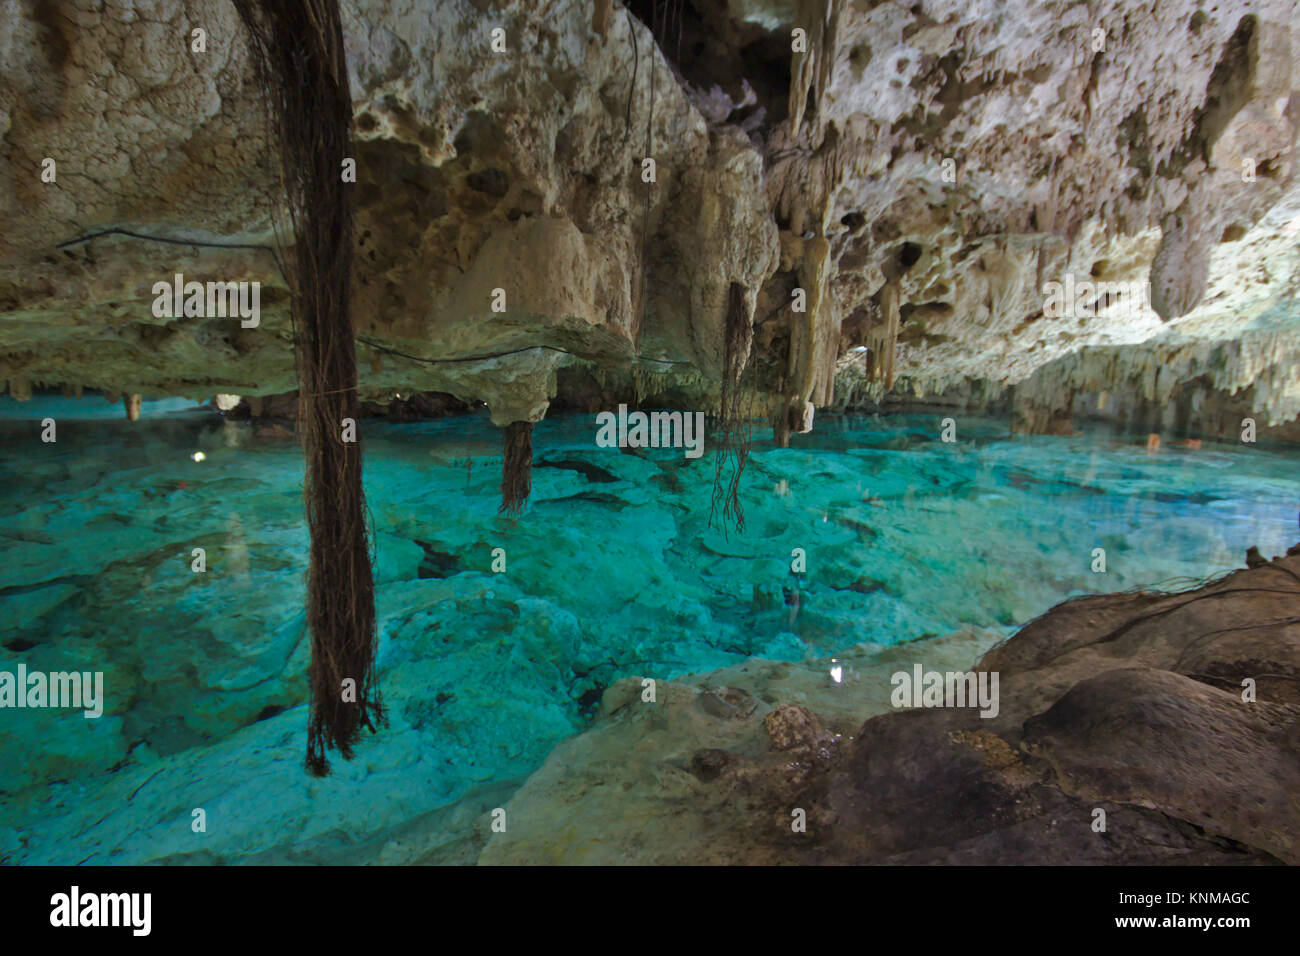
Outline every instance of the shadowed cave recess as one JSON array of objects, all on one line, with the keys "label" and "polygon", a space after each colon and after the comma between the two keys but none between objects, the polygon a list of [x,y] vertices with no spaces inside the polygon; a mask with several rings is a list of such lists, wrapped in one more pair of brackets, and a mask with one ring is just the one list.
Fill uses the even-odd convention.
[{"label": "shadowed cave recess", "polygon": [[1077,864],[1270,865],[1300,863],[1300,208],[1300,9],[1290,0],[1004,0],[632,0],[476,0],[465,2],[21,0],[1,8],[0,223],[0,742],[0,862],[8,864]]}]

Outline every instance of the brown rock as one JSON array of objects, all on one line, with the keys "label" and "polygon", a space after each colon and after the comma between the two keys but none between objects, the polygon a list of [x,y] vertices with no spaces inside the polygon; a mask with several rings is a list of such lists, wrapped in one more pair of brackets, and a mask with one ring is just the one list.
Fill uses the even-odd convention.
[{"label": "brown rock", "polygon": [[774,749],[784,751],[799,747],[810,747],[816,745],[823,731],[815,715],[807,708],[797,705],[784,704],[777,707],[764,717],[764,728]]}]

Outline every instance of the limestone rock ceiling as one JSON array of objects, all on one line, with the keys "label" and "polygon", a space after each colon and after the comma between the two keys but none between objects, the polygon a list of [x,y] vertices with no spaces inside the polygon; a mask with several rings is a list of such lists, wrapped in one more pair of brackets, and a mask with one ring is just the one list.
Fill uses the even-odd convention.
[{"label": "limestone rock ceiling", "polygon": [[[691,402],[715,402],[731,286],[739,286],[756,330],[750,382],[774,412],[829,405],[846,393],[926,395],[981,382],[1051,393],[1133,387],[1156,396],[1181,378],[1207,376],[1229,392],[1254,384],[1263,415],[1278,422],[1300,412],[1298,269],[1300,216],[1294,149],[1300,117],[1300,8],[1288,0],[1185,2],[718,0],[464,0],[436,3],[344,2],[355,109],[359,253],[355,310],[364,395],[423,388],[486,402],[497,422],[540,419],[565,380],[556,370],[587,362],[604,381],[634,380]],[[19,397],[38,384],[157,394],[278,394],[295,386],[286,293],[271,251],[280,190],[241,30],[229,3],[8,0],[0,10],[0,376]],[[261,281],[261,324],[250,329],[229,318],[154,316],[152,286],[179,273],[188,280]],[[1068,280],[1081,294],[1065,310],[1045,308],[1044,284]],[[1085,283],[1149,283],[1149,302],[1100,290]],[[808,37],[808,53],[791,51],[796,27]],[[643,158],[655,159],[655,182],[643,182]],[[45,159],[55,160],[56,181],[42,181]]]}]

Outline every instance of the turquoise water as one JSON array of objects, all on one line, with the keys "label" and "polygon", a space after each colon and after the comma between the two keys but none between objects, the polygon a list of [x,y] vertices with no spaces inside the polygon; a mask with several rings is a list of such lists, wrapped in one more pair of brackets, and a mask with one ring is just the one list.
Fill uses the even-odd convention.
[{"label": "turquoise water", "polygon": [[[1241,566],[1247,546],[1280,555],[1297,537],[1296,453],[1264,446],[1218,445],[1147,452],[1143,439],[1096,431],[1071,438],[1011,436],[1005,422],[957,415],[957,443],[940,442],[940,413],[819,419],[816,431],[779,450],[761,430],[741,486],[747,529],[727,534],[708,528],[714,458],[686,459],[679,449],[598,449],[594,416],[549,418],[534,431],[533,499],[521,517],[499,516],[500,432],[481,417],[398,425],[364,421],[366,487],[375,539],[380,678],[391,724],[320,782],[303,773],[307,647],[302,614],[306,541],[302,515],[300,450],[294,439],[204,413],[147,407],[142,422],[73,416],[78,402],[0,408],[0,670],[103,671],[105,716],[93,721],[69,710],[0,710],[0,857],[15,862],[72,863],[246,857],[271,844],[380,833],[483,787],[509,787],[537,767],[557,741],[584,728],[606,685],[629,674],[668,678],[725,667],[753,656],[794,661],[826,657],[858,644],[891,644],[973,626],[1007,634],[1068,596],[1164,584]],[[190,832],[190,810],[201,805],[213,822],[205,835]],[[39,419],[49,413],[59,422],[57,443],[41,442]],[[206,573],[190,570],[198,547],[206,549]],[[807,571],[791,572],[794,549],[802,549]],[[493,573],[494,549],[504,549],[505,572]],[[1105,550],[1105,573],[1093,572],[1098,547]]]}]

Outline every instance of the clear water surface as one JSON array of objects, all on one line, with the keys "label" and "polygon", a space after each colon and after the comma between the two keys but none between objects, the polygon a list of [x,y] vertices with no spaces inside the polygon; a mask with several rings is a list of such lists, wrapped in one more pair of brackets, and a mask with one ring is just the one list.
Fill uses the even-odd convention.
[{"label": "clear water surface", "polygon": [[[753,656],[799,662],[859,644],[891,644],[968,627],[1013,630],[1068,596],[1164,584],[1240,566],[1250,544],[1270,557],[1297,540],[1296,452],[1267,446],[1215,444],[1147,453],[1143,439],[1099,429],[1070,438],[1012,436],[1005,422],[957,415],[957,443],[940,441],[941,413],[819,419],[817,430],[781,450],[760,430],[741,486],[747,529],[729,534],[708,527],[715,457],[689,460],[677,449],[622,450],[596,448],[593,416],[549,418],[534,431],[533,499],[521,517],[499,516],[501,433],[480,416],[401,425],[363,421],[366,490],[374,530],[381,684],[391,723],[323,781],[303,773],[307,652],[302,612],[307,541],[302,512],[300,449],[292,436],[158,403],[134,425],[100,400],[39,399],[0,408],[0,670],[103,671],[106,713],[97,721],[68,710],[0,710],[0,860],[54,863],[237,859],[270,844],[380,833],[478,789],[517,782],[538,766],[556,742],[584,727],[609,682],[630,674],[669,678],[723,667]],[[189,824],[193,808],[204,807],[210,831],[194,835]],[[42,443],[39,418],[58,421],[57,443]],[[206,551],[206,573],[192,571],[195,547]],[[806,572],[791,572],[797,548],[806,556]],[[1105,550],[1105,573],[1093,572],[1098,547]]]}]

